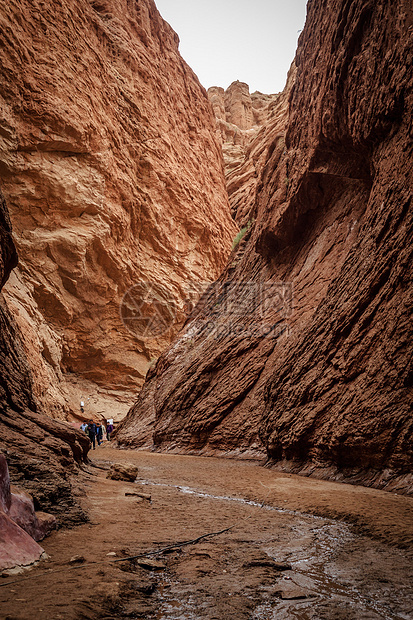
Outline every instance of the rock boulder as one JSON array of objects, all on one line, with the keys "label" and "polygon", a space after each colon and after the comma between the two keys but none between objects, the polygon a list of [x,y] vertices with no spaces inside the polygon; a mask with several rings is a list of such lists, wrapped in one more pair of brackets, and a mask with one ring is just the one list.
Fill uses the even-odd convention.
[{"label": "rock boulder", "polygon": [[115,463],[111,465],[110,470],[107,475],[108,479],[123,481],[131,482],[135,481],[138,474],[138,469],[136,466],[129,464],[125,464]]}]

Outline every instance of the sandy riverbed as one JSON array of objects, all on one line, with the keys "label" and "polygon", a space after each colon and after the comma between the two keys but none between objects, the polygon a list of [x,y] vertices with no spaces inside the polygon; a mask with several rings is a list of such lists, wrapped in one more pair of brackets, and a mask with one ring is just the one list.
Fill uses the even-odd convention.
[{"label": "sandy riverbed", "polygon": [[[91,522],[70,530],[59,530],[41,543],[50,558],[24,574],[0,579],[0,618],[7,620],[59,620],[135,618],[181,620],[204,619],[212,620],[367,619],[413,619],[413,499],[370,489],[321,481],[283,474],[262,468],[258,464],[218,459],[115,450],[107,444],[92,453],[93,467],[79,477],[79,499]],[[134,463],[140,469],[136,483],[117,482],[105,478],[110,462]],[[139,492],[151,496],[151,501],[124,493]],[[70,563],[75,555],[85,559],[82,563]],[[175,546],[204,536],[199,542]]]}]

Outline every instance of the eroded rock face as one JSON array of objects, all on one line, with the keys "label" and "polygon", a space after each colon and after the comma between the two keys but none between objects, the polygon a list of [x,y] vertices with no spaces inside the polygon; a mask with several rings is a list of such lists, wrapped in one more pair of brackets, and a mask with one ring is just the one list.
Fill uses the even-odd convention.
[{"label": "eroded rock face", "polygon": [[37,542],[43,540],[52,530],[56,528],[56,518],[52,515],[47,513],[35,511],[33,501],[30,495],[15,487],[12,487],[11,500],[11,505],[9,513],[9,517],[18,525],[23,529]]},{"label": "eroded rock face", "polygon": [[125,294],[138,282],[155,282],[172,296],[173,308],[161,295],[160,307],[168,322],[183,323],[189,283],[211,281],[218,276],[228,256],[236,230],[230,217],[222,168],[222,158],[206,93],[178,53],[178,37],[160,16],[152,0],[133,2],[125,0],[65,0],[39,6],[35,0],[3,2],[0,11],[0,44],[3,52],[0,73],[0,180],[10,211],[20,263],[5,288],[5,297],[19,327],[33,373],[35,399],[53,417],[80,416],[80,401],[85,402],[85,416],[117,418],[128,410],[133,393],[142,382],[148,367],[170,340],[171,332],[166,329],[148,339],[143,326],[133,322],[133,312],[139,312],[144,293],[135,291],[127,301],[132,318],[126,326],[120,317],[120,306]]},{"label": "eroded rock face", "polygon": [[28,566],[39,560],[44,552],[43,548],[26,532],[22,529],[6,514],[0,511],[0,571],[23,566]]},{"label": "eroded rock face", "polygon": [[6,459],[0,452],[0,510],[6,514],[20,527],[24,530],[36,541],[42,540],[56,525],[56,520],[52,515],[45,513],[36,513],[34,507],[32,498],[22,490],[10,485],[10,478]]},{"label": "eroded rock face", "polygon": [[[18,328],[0,294],[0,451],[7,459],[13,480],[33,495],[35,509],[51,510],[67,523],[84,520],[85,516],[73,498],[70,476],[78,471],[78,466],[86,461],[90,443],[84,434],[71,428],[66,424],[55,421],[46,416],[37,406],[33,393],[33,385],[31,371],[22,345]],[[11,228],[4,199],[0,192],[0,256],[4,257],[0,269],[0,281],[5,281],[16,262],[16,254],[11,235]],[[9,506],[10,496],[7,470],[5,474],[0,476],[0,482],[6,491],[0,493],[0,503],[7,508],[6,512],[8,519],[10,510],[21,512],[17,507],[19,503],[27,508],[27,501],[16,496],[13,507]],[[46,532],[48,518],[42,520],[42,527]]]},{"label": "eroded rock face", "polygon": [[208,89],[208,95],[216,117],[217,132],[222,145],[228,196],[233,217],[240,226],[244,226],[255,217],[254,210],[257,183],[260,173],[262,156],[267,147],[268,125],[276,124],[280,132],[284,131],[286,126],[288,97],[292,84],[294,71],[291,71],[288,86],[283,93],[271,95],[262,94],[258,91],[250,94],[248,84],[239,81],[233,82],[226,91],[219,87],[212,87]]},{"label": "eroded rock face", "polygon": [[233,260],[196,309],[171,347],[162,355],[117,436],[120,443],[132,446],[152,443],[159,449],[174,449],[210,454],[261,456],[286,469],[411,492],[412,437],[412,244],[413,232],[412,185],[412,50],[413,22],[409,3],[399,0],[395,3],[334,0],[328,3],[312,0],[296,56],[297,73],[290,97],[286,138],[270,129],[255,202],[256,222],[245,237],[239,262]]}]

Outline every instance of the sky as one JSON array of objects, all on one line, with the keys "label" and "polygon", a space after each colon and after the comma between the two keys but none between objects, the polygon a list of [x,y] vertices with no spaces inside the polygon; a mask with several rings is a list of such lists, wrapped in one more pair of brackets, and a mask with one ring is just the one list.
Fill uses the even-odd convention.
[{"label": "sky", "polygon": [[248,84],[252,93],[256,90],[268,94],[280,92],[284,88],[288,70],[294,58],[299,34],[305,22],[307,0],[154,0],[162,16],[178,34],[180,39],[180,53],[196,74],[204,87],[220,86],[226,89],[236,79]]}]

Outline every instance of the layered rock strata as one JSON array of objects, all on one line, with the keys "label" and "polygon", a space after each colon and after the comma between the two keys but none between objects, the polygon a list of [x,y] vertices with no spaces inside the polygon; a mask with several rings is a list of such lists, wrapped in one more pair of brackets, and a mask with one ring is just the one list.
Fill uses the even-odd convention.
[{"label": "layered rock strata", "polygon": [[11,0],[0,7],[0,182],[9,206],[20,263],[6,286],[5,297],[18,325],[33,372],[35,399],[50,416],[68,418],[82,417],[79,403],[84,401],[85,417],[118,417],[127,411],[137,386],[141,385],[148,367],[170,340],[176,325],[183,323],[190,283],[210,282],[218,276],[227,258],[236,231],[229,212],[219,146],[216,139],[214,123],[206,92],[178,53],[178,37],[159,14],[153,1],[101,0],[58,0],[49,5],[33,0]]},{"label": "layered rock strata", "polygon": [[206,294],[171,347],[158,360],[117,438],[122,445],[150,445],[162,449],[267,458],[269,463],[285,469],[411,492],[412,443],[412,257],[413,220],[412,197],[412,52],[413,24],[410,3],[400,0],[395,3],[335,0],[311,0],[296,56],[297,73],[289,101],[286,137],[269,130],[265,160],[257,187],[255,225],[247,232],[240,262],[232,260],[217,283]]},{"label": "layered rock strata", "polygon": [[[77,473],[80,465],[86,462],[90,443],[84,433],[74,430],[66,424],[50,419],[38,407],[34,398],[31,370],[21,343],[19,331],[0,293],[0,459],[7,458],[13,482],[17,483],[32,495],[35,509],[50,511],[59,517],[60,522],[75,523],[86,518],[74,499],[70,476]],[[0,193],[0,282],[5,282],[16,263],[17,258],[11,234],[11,226],[3,196]],[[20,492],[19,497],[15,496],[13,518],[27,511],[28,500]],[[38,526],[34,524],[31,534],[36,533]]]}]

